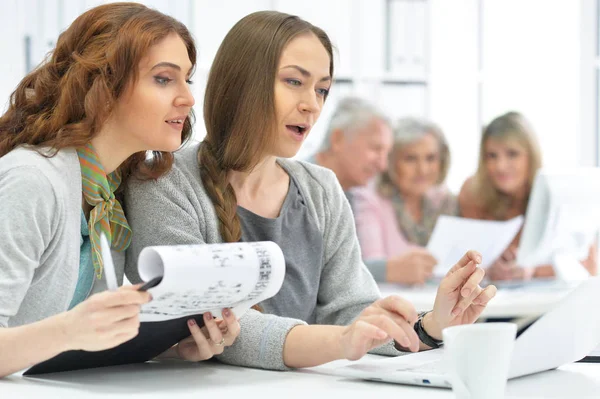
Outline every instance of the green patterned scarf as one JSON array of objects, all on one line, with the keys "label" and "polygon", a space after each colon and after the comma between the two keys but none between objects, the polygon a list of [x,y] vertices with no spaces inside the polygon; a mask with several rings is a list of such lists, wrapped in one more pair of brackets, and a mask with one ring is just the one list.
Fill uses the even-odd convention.
[{"label": "green patterned scarf", "polygon": [[77,149],[81,168],[82,180],[82,192],[87,203],[93,207],[90,213],[88,222],[89,234],[91,245],[93,267],[98,279],[102,277],[103,263],[100,247],[100,235],[104,233],[112,248],[118,251],[124,251],[131,243],[131,230],[126,219],[121,205],[113,194],[121,182],[120,172],[117,170],[107,176],[90,142],[85,147]]}]

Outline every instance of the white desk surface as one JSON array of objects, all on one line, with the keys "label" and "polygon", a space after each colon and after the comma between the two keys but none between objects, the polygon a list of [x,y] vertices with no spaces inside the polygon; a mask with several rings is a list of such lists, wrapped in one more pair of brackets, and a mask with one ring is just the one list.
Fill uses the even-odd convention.
[{"label": "white desk surface", "polygon": [[[63,373],[36,378],[13,375],[0,380],[0,399],[34,398],[38,399],[123,398],[137,397],[150,398],[196,398],[199,393],[205,399],[207,394],[217,399],[233,397],[240,398],[278,397],[311,399],[321,397],[358,398],[362,399],[376,395],[403,398],[453,398],[452,391],[444,389],[407,386],[351,379],[328,374],[331,368],[348,362],[338,361],[317,368],[285,372],[276,372],[229,366],[214,362],[186,363],[174,362],[150,363],[110,368]],[[578,363],[564,366],[559,369],[509,381],[506,398],[600,398],[600,364],[586,364]],[[484,313],[484,317],[527,317],[540,315],[549,309],[571,290],[547,286],[533,287],[501,289]],[[431,285],[420,288],[408,288],[395,285],[383,284],[379,286],[384,295],[399,294],[412,302],[419,311],[432,308],[437,286]]]},{"label": "white desk surface", "polygon": [[[530,286],[507,288],[499,288],[496,297],[491,301],[483,312],[482,317],[507,318],[515,318],[539,316],[549,310],[572,290],[573,286],[569,287],[560,283],[552,284],[538,284],[534,283]],[[413,303],[418,312],[432,309],[438,285],[428,284],[422,287],[410,287],[386,283],[378,285],[383,296],[395,294],[399,295]]]},{"label": "white desk surface", "polygon": [[[453,398],[452,392],[446,389],[408,386],[352,379],[326,374],[328,369],[346,361],[339,361],[318,368],[284,372],[267,371],[229,366],[213,362],[188,363],[178,362],[150,363],[48,375],[42,379],[13,375],[0,380],[0,398],[72,399],[91,398],[111,399],[116,398],[203,398],[286,398],[337,398],[342,399],[361,398]],[[508,381],[506,398],[597,398],[600,394],[600,364],[586,364],[576,363],[555,370]]]}]

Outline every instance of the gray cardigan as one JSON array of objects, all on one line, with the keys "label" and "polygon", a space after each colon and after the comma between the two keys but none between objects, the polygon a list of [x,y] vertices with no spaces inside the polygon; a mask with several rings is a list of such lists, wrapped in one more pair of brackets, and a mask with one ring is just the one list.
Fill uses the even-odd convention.
[{"label": "gray cardigan", "polygon": [[[20,147],[0,158],[0,327],[13,327],[37,321],[67,310],[74,293],[79,271],[80,247],[81,234],[80,229],[82,202],[82,184],[79,160],[75,149],[65,149],[58,152],[54,157],[48,158],[31,149]],[[121,254],[121,260],[116,259],[117,279],[122,282],[124,261]],[[93,292],[105,290],[105,283],[95,280]]]},{"label": "gray cardigan", "polygon": [[[318,324],[346,325],[352,322],[363,309],[380,297],[376,283],[362,261],[352,215],[348,202],[335,176],[330,170],[304,162],[289,160],[278,160],[289,174],[294,176],[323,237],[324,252],[323,265],[313,265],[322,269],[317,303],[307,304],[315,309]],[[218,227],[218,219],[213,205],[202,184],[197,159],[198,143],[175,153],[175,164],[169,173],[156,181],[129,181],[125,200],[127,216],[134,232],[132,243],[126,255],[126,274],[132,282],[140,281],[136,264],[140,252],[144,247],[156,245],[214,243],[222,242]],[[232,364],[280,370],[286,369],[283,360],[283,347],[286,336],[291,328],[305,322],[250,310],[240,319],[241,332],[236,342],[219,356],[220,361]],[[381,354],[396,355],[401,354],[390,343],[374,351]]]}]

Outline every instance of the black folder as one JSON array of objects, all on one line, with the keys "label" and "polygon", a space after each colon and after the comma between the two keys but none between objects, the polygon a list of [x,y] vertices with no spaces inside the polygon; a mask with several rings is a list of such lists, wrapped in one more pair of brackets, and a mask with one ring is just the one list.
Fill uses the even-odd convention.
[{"label": "black folder", "polygon": [[585,363],[600,363],[600,353],[596,351],[593,352],[593,353],[589,355],[578,361],[578,362]]},{"label": "black folder", "polygon": [[137,336],[130,340],[112,349],[94,352],[79,350],[64,352],[48,360],[33,366],[22,375],[29,376],[59,372],[145,362],[151,360],[191,334],[186,321],[193,318],[200,328],[204,325],[202,314],[193,316],[188,316],[176,319],[154,322],[142,322]]}]

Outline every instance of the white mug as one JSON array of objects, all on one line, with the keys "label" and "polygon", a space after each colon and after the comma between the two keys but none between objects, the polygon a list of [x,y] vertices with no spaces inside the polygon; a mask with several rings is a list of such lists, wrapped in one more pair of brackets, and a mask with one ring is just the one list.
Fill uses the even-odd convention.
[{"label": "white mug", "polygon": [[479,323],[481,324],[463,325],[450,327],[443,330],[445,364],[456,399],[499,399],[504,397],[511,357],[517,331],[516,324],[510,323]]}]

